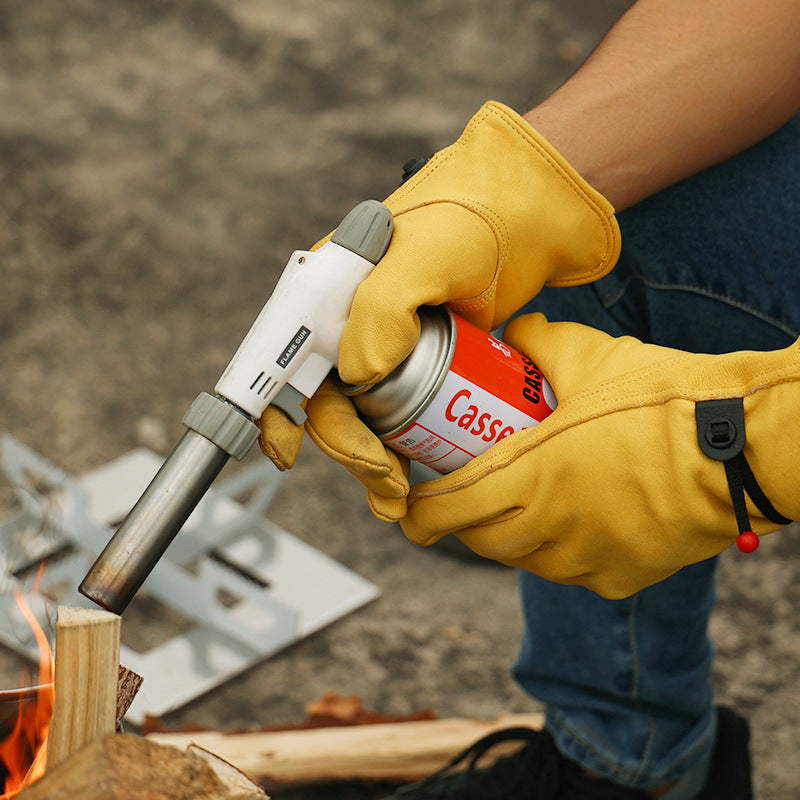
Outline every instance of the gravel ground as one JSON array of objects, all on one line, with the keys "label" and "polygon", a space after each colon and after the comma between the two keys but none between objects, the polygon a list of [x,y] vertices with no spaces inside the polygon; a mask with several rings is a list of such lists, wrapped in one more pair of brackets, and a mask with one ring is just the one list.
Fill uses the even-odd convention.
[{"label": "gravel ground", "polygon": [[[0,340],[0,426],[75,476],[142,444],[164,455],[181,431],[180,417],[198,391],[211,388],[276,280],[290,252],[315,241],[360,199],[388,195],[408,157],[428,154],[450,142],[484,99],[493,98],[523,110],[558,85],[577,66],[628,2],[399,0],[368,4],[354,0],[146,0],[5,0],[0,6]],[[193,722],[223,729],[269,725],[300,719],[306,702],[329,691],[360,695],[368,708],[394,715],[430,707],[440,716],[483,716],[537,708],[508,678],[521,627],[514,572],[441,549],[422,550],[406,542],[399,530],[371,518],[359,487],[308,444],[269,512],[272,520],[381,586],[382,598],[281,653],[164,720],[173,727]],[[718,698],[746,713],[751,721],[759,800],[800,798],[800,634],[795,620],[800,599],[800,533],[793,528],[767,540],[756,557],[723,556],[714,629]],[[4,686],[18,685],[20,663],[3,651],[0,666]],[[313,797],[346,797],[346,789],[320,787]],[[0,484],[0,510],[12,504],[11,488]]]}]

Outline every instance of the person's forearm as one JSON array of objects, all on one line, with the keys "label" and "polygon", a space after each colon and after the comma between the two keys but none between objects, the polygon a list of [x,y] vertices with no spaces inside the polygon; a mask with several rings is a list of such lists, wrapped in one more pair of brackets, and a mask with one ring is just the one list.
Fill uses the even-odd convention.
[{"label": "person's forearm", "polygon": [[556,93],[524,115],[572,164],[582,175],[620,210],[677,181],[737,153],[777,129],[800,108],[800,1],[786,0],[639,0],[614,27],[586,63]]}]

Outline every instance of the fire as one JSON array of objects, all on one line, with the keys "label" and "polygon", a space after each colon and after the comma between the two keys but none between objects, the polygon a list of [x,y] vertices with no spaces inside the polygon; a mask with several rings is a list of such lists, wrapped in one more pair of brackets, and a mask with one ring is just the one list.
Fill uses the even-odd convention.
[{"label": "fire", "polygon": [[46,762],[48,732],[54,704],[54,680],[55,662],[47,638],[31,610],[22,592],[16,591],[16,600],[34,633],[39,651],[39,678],[35,693],[35,703],[20,699],[19,711],[14,729],[0,744],[0,757],[7,773],[3,793],[0,800],[7,800],[44,774]]}]

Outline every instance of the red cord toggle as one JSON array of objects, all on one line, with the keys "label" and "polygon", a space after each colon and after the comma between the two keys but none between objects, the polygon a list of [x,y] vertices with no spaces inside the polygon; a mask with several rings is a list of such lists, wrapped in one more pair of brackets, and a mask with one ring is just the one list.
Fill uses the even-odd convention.
[{"label": "red cord toggle", "polygon": [[758,535],[751,530],[746,530],[739,534],[736,541],[737,546],[740,551],[747,554],[752,553],[759,547],[760,541]]}]

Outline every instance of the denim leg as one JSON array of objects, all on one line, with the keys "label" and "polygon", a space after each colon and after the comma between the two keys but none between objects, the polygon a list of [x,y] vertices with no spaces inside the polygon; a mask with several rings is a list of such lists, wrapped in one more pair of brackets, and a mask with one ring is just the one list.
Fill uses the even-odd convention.
[{"label": "denim leg", "polygon": [[658,786],[677,778],[710,750],[714,733],[713,696],[710,677],[712,651],[706,628],[714,597],[715,558],[687,568],[666,580],[625,600],[608,601],[579,586],[559,586],[527,573],[521,573],[521,588],[526,627],[515,672],[516,679],[530,693],[547,703],[547,723],[563,753],[591,770],[629,786]]},{"label": "denim leg", "polygon": [[[656,195],[619,215],[623,244],[620,261],[609,276],[592,284],[568,289],[546,289],[522,311],[543,311],[551,320],[576,320],[608,332],[695,352],[719,353],[742,349],[771,350],[787,346],[800,335],[800,258],[795,247],[800,215],[800,117],[766,140],[735,158]],[[528,573],[521,573],[521,593],[526,627],[514,675],[524,689],[547,705],[547,723],[561,750],[588,769],[630,786],[649,787],[675,780],[710,753],[714,738],[713,691],[711,681],[712,648],[706,630],[713,603],[716,558],[691,566],[626,600],[608,601],[580,587],[555,585]]]}]

